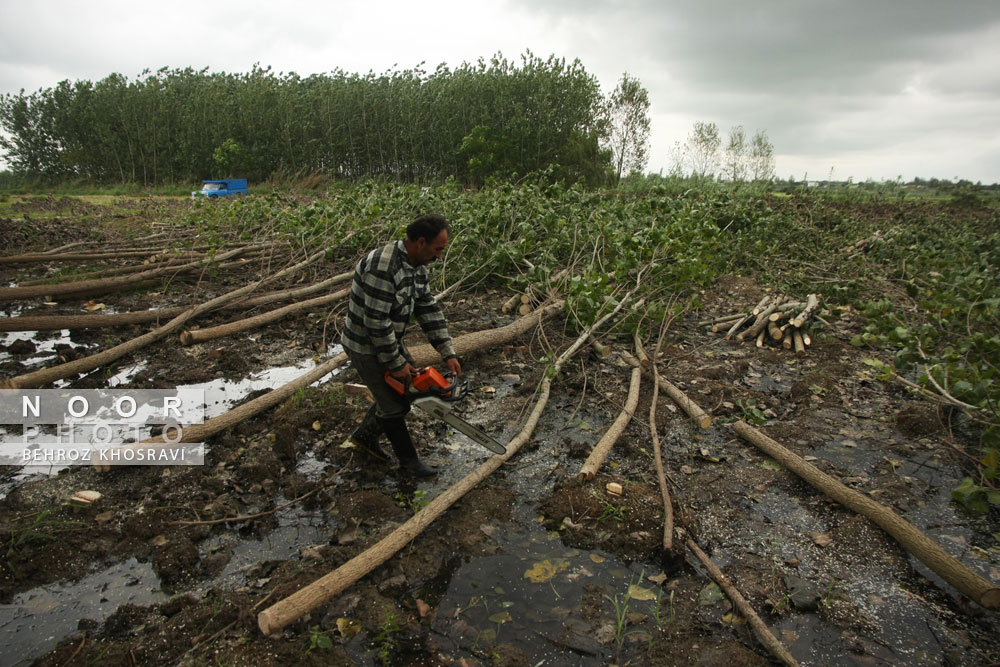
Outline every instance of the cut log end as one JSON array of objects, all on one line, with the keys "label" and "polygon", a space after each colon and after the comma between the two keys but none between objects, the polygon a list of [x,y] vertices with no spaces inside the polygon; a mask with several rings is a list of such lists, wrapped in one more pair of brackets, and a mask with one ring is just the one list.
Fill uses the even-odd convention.
[{"label": "cut log end", "polygon": [[191,331],[185,330],[180,335],[180,340],[181,344],[187,346],[192,345],[195,341],[194,336]]},{"label": "cut log end", "polygon": [[988,609],[1000,609],[1000,588],[991,588],[984,592],[978,602],[984,607]]},{"label": "cut log end", "polygon": [[502,305],[501,310],[503,314],[511,314],[520,303],[520,294],[516,294],[511,297]]},{"label": "cut log end", "polygon": [[259,629],[264,636],[270,636],[273,631],[279,630],[273,626],[273,621],[269,609],[259,612],[257,620]]},{"label": "cut log end", "polygon": [[706,430],[710,428],[712,423],[711,417],[705,415],[699,419],[699,425],[701,429]]}]

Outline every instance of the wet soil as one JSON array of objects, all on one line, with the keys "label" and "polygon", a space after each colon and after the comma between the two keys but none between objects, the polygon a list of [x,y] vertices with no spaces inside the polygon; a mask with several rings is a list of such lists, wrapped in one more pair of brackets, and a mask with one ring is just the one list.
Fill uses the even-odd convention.
[{"label": "wet soil", "polygon": [[[682,536],[695,539],[802,664],[986,665],[1000,660],[997,617],[964,598],[870,522],[835,504],[737,437],[725,424],[737,418],[760,422],[759,428],[827,473],[897,511],[983,577],[1000,583],[997,516],[972,516],[952,503],[949,494],[964,474],[961,450],[973,442],[963,417],[875,378],[863,359],[874,355],[846,344],[864,323],[852,309],[831,309],[806,354],[721,340],[695,322],[759,301],[765,290],[752,276],[726,276],[702,296],[703,309],[674,321],[657,362],[660,372],[713,415],[714,426],[702,431],[664,397],[657,404],[656,421],[679,530],[672,551],[663,551],[663,513],[648,426],[652,385],[646,375],[637,413],[594,480],[578,481],[580,466],[622,408],[631,370],[615,353],[605,359],[586,351],[558,377],[548,407],[530,442],[509,462],[458,501],[399,553],[272,638],[260,635],[256,613],[368,550],[490,456],[488,452],[416,410],[408,419],[423,459],[441,470],[435,478],[419,480],[343,444],[369,404],[344,388],[358,379],[349,368],[329,376],[276,407],[210,438],[204,467],[121,467],[103,474],[86,465],[33,474],[9,468],[0,471],[0,629],[3,665],[165,664],[764,665],[772,661],[744,620],[683,546]],[[68,388],[206,386],[214,416],[299,376],[332,351],[342,313],[337,307],[290,317],[266,328],[185,348],[173,336],[100,370],[67,381]],[[559,317],[514,344],[470,355],[464,362],[471,390],[459,413],[503,442],[514,437],[532,407],[545,355],[571,341]],[[138,204],[122,225],[94,221],[85,210],[39,198],[20,203],[5,241],[10,252],[46,249],[81,240],[108,242],[139,233],[184,202]],[[61,354],[85,355],[142,334],[151,327],[0,335],[0,376],[9,377],[57,363]],[[123,311],[204,300],[247,282],[253,271],[189,283],[175,280],[166,291],[101,295],[107,310]],[[489,288],[443,302],[453,336],[499,326],[512,320],[499,311],[507,293]],[[84,312],[86,298],[48,305],[42,300],[0,304],[6,316]],[[54,265],[0,266],[5,285],[52,273]],[[70,505],[68,498],[82,488],[101,492],[101,499],[87,508]],[[316,268],[310,279],[326,278],[350,267],[351,257]],[[30,240],[16,231],[44,214],[60,214],[59,223],[34,227]],[[235,318],[228,311],[198,320],[203,328]]]}]

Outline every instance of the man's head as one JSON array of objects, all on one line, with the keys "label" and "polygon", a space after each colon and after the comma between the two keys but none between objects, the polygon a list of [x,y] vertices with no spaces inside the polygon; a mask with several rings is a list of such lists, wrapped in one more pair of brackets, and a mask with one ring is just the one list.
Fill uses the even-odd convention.
[{"label": "man's head", "polygon": [[426,214],[415,219],[407,228],[407,237],[404,242],[412,266],[421,266],[426,265],[440,257],[448,241],[449,227],[447,220],[442,216],[434,214]]}]

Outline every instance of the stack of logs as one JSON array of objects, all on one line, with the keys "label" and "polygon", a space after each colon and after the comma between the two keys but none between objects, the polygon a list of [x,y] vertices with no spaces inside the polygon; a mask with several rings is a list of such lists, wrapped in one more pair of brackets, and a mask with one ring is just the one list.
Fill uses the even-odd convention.
[{"label": "stack of logs", "polygon": [[548,299],[556,297],[559,291],[558,286],[560,282],[564,280],[568,273],[566,268],[556,273],[546,280],[544,284],[528,285],[524,293],[512,295],[502,306],[501,311],[506,315],[512,314],[516,311],[521,316],[528,315]]},{"label": "stack of logs", "polygon": [[794,349],[797,354],[803,354],[812,341],[808,331],[808,323],[819,305],[818,295],[810,294],[805,302],[797,301],[782,295],[766,296],[750,311],[725,316],[699,323],[703,326],[710,325],[713,333],[725,332],[725,340],[756,340],[756,347],[763,347],[766,343],[779,344],[786,349]]}]

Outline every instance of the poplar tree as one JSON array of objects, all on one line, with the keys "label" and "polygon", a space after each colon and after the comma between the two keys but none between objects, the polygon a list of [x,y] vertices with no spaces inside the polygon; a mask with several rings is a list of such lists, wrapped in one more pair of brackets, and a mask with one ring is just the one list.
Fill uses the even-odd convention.
[{"label": "poplar tree", "polygon": [[650,125],[649,112],[650,104],[647,91],[638,80],[629,76],[626,71],[611,95],[607,107],[608,134],[607,145],[612,154],[615,172],[615,184],[619,183],[623,174],[642,170],[648,161]]}]

